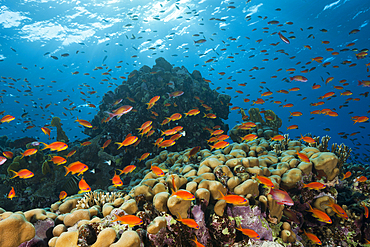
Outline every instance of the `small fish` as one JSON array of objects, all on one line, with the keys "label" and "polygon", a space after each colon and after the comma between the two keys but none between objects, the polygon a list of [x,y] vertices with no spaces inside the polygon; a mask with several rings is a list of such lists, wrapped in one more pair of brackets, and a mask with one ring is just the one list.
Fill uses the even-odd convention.
[{"label": "small fish", "polygon": [[262,183],[265,187],[269,188],[274,189],[274,185],[270,179],[264,176],[262,176],[256,175],[256,179],[257,178],[259,183]]},{"label": "small fish", "polygon": [[316,235],[311,233],[307,233],[304,229],[304,233],[308,238],[309,239],[315,244],[322,245],[322,243]]},{"label": "small fish", "polygon": [[90,187],[84,179],[83,177],[82,177],[78,184],[80,191],[78,192],[79,194],[82,193],[91,191],[91,188]]},{"label": "small fish", "polygon": [[46,127],[42,127],[41,129],[44,134],[49,136],[49,140],[50,140],[50,136],[51,130],[50,129]]},{"label": "small fish", "polygon": [[366,182],[367,181],[367,177],[363,176],[359,176],[361,177],[357,177],[355,180],[355,182]]},{"label": "small fish", "polygon": [[273,199],[277,201],[277,204],[281,205],[285,205],[292,206],[295,204],[289,195],[286,191],[276,189],[272,189],[270,192],[271,196],[272,194]]},{"label": "small fish", "polygon": [[185,190],[179,190],[175,192],[175,191],[171,189],[172,191],[172,195],[170,196],[175,196],[180,198],[184,200],[195,200],[195,198],[193,194]]},{"label": "small fish", "polygon": [[83,126],[87,128],[92,128],[93,127],[91,123],[86,120],[80,119],[77,117],[77,120],[74,121],[76,121]]},{"label": "small fish", "polygon": [[313,209],[309,203],[309,205],[310,209],[306,211],[313,213],[313,216],[319,220],[319,221],[324,222],[329,224],[333,223],[332,222],[329,216],[324,212],[318,209]]},{"label": "small fish", "polygon": [[223,195],[223,194],[219,189],[219,193],[221,194],[221,197],[216,199],[219,200],[225,200],[226,202],[227,203],[237,205],[242,205],[248,203],[248,201],[244,198],[238,195]]},{"label": "small fish", "polygon": [[0,165],[3,165],[7,160],[7,158],[2,156],[0,156]]},{"label": "small fish", "polygon": [[138,137],[134,136],[128,136],[130,137],[126,137],[125,140],[120,143],[121,142],[116,142],[114,143],[119,145],[119,147],[117,149],[117,150],[121,148],[123,146],[128,146],[134,144],[138,139]]},{"label": "small fish", "polygon": [[121,180],[120,176],[115,173],[114,177],[111,179],[114,187],[118,187],[123,185],[123,181]]},{"label": "small fish", "polygon": [[59,195],[59,199],[60,201],[66,198],[67,197],[67,193],[65,191],[61,191]]},{"label": "small fish", "polygon": [[38,150],[34,148],[30,149],[28,149],[22,153],[21,159],[26,156],[30,156],[36,153]]},{"label": "small fish", "polygon": [[10,151],[4,151],[3,154],[6,158],[11,159],[13,158],[13,153]]},{"label": "small fish", "polygon": [[12,200],[15,196],[16,198],[14,187],[11,187],[11,189],[8,194],[7,198],[11,199]]},{"label": "small fish", "polygon": [[46,144],[42,142],[39,143],[42,143],[45,147],[41,150],[50,149],[50,151],[56,151],[58,152],[64,150],[68,148],[68,145],[67,144],[63,142],[57,142],[59,141],[55,142],[54,142],[50,144]]},{"label": "small fish", "polygon": [[130,166],[126,166],[123,170],[118,169],[116,170],[120,171],[120,174],[119,175],[123,174],[127,174],[133,172],[131,171],[135,170],[136,166],[134,165],[128,165]]},{"label": "small fish", "polygon": [[350,177],[352,174],[350,171],[348,171],[343,175],[343,179],[341,180],[344,180]]},{"label": "small fish", "polygon": [[326,185],[319,182],[312,182],[308,184],[302,184],[304,185],[303,188],[313,189],[318,190],[323,189],[327,186]]},{"label": "small fish", "polygon": [[235,228],[238,230],[242,232],[242,233],[250,238],[255,239],[260,239],[260,237],[258,233],[251,229],[243,228],[239,227],[241,228]]},{"label": "small fish", "polygon": [[88,170],[88,166],[84,164],[79,161],[77,161],[72,163],[68,166],[69,167],[65,166],[66,172],[65,176],[67,176],[67,175],[70,171],[72,174],[73,175],[77,173],[78,173],[78,176],[82,174],[86,171]]},{"label": "small fish", "polygon": [[141,225],[143,222],[140,218],[134,215],[126,215],[120,216],[116,214],[116,219],[111,222],[114,222],[119,221],[120,223],[129,225],[129,227],[132,227],[137,225]]},{"label": "small fish", "polygon": [[205,247],[205,246],[198,242],[196,236],[195,239],[191,239],[196,245],[196,247]]},{"label": "small fish", "polygon": [[110,144],[112,140],[110,139],[108,139],[108,140],[104,142],[103,146],[101,147],[103,150]]},{"label": "small fish", "polygon": [[54,164],[59,165],[66,163],[67,161],[66,159],[60,156],[53,156],[52,158],[50,154],[51,160]]},{"label": "small fish", "polygon": [[296,153],[301,160],[307,163],[311,163],[311,162],[307,155],[303,153],[300,152],[299,153],[297,149]]},{"label": "small fish", "polygon": [[199,226],[194,219],[186,218],[181,218],[181,215],[178,213],[179,218],[177,220],[181,222],[185,225],[186,225],[191,228],[198,229],[199,229]]},{"label": "small fish", "polygon": [[164,176],[164,173],[162,169],[157,166],[151,166],[151,169],[154,174],[161,177],[162,176]]},{"label": "small fish", "polygon": [[361,204],[364,208],[364,214],[365,218],[368,218],[369,216],[369,210],[367,206],[366,208],[366,205],[364,201],[362,201]]},{"label": "small fish", "polygon": [[302,140],[308,143],[313,144],[311,143],[316,143],[316,141],[312,138],[308,136],[303,137],[302,134],[300,140]]},{"label": "small fish", "polygon": [[12,179],[16,177],[18,177],[24,179],[30,178],[34,176],[34,173],[33,173],[27,169],[22,169],[17,172],[13,170],[9,170],[11,171],[16,174],[12,177],[9,179]]},{"label": "small fish", "polygon": [[348,216],[347,214],[340,205],[336,204],[332,198],[330,198],[328,204],[328,206],[332,208],[335,213],[339,216],[347,220],[348,220]]}]

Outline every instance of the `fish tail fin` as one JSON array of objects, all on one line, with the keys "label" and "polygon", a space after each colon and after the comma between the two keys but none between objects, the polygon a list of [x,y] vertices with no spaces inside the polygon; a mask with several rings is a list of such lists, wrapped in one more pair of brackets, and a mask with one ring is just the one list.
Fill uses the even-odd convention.
[{"label": "fish tail fin", "polygon": [[47,144],[43,142],[39,142],[44,145],[44,148],[41,150],[44,150],[48,148],[48,144]]},{"label": "fish tail fin", "polygon": [[289,77],[290,81],[294,80],[293,79],[293,77]]},{"label": "fish tail fin", "polygon": [[205,117],[206,117],[208,116],[204,113],[203,119]]},{"label": "fish tail fin", "polygon": [[13,170],[8,170],[14,173],[16,174],[12,177],[9,179],[12,179],[18,176],[17,172],[16,172]]},{"label": "fish tail fin", "polygon": [[22,155],[20,159],[22,159],[24,157],[24,153],[22,153]]},{"label": "fish tail fin", "polygon": [[182,218],[179,212],[177,212],[177,213],[181,222]]},{"label": "fish tail fin", "polygon": [[171,187],[171,191],[173,195],[175,192]]},{"label": "fish tail fin", "polygon": [[70,171],[67,166],[64,166],[66,171],[65,177],[66,175],[67,177],[67,175]]},{"label": "fish tail fin", "polygon": [[219,190],[218,190],[221,195],[222,196],[218,199],[220,199],[224,198],[224,194]]}]

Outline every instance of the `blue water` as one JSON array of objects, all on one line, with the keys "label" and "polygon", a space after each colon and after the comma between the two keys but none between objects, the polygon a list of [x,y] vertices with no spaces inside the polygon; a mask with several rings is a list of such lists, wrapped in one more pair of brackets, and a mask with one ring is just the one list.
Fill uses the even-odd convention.
[{"label": "blue water", "polygon": [[[319,136],[328,135],[332,137],[331,142],[344,143],[352,148],[357,156],[362,156],[357,161],[368,161],[369,122],[353,124],[351,116],[370,116],[370,98],[359,95],[370,91],[367,87],[358,86],[358,80],[369,80],[366,64],[370,62],[369,56],[358,60],[355,54],[369,46],[369,17],[370,1],[356,0],[325,1],[321,0],[303,1],[292,0],[276,1],[199,1],[145,1],[141,0],[123,1],[94,1],[2,0],[0,4],[0,20],[1,34],[0,59],[1,83],[1,111],[16,117],[14,121],[0,125],[0,135],[6,135],[12,139],[28,136],[47,142],[47,138],[39,128],[50,123],[49,117],[59,116],[68,135],[73,140],[86,138],[76,121],[77,117],[91,121],[96,113],[103,94],[121,84],[120,76],[127,76],[129,72],[144,65],[153,66],[156,58],[163,57],[175,66],[185,66],[190,72],[194,69],[200,70],[203,77],[212,81],[211,88],[222,87],[217,91],[232,95],[232,105],[248,109],[257,98],[271,99],[262,105],[255,106],[275,111],[283,121],[282,132],[290,134],[291,138],[307,133]],[[310,115],[310,111],[329,108],[338,113],[337,117]],[[335,92],[335,97],[324,99],[325,105],[313,107],[309,103],[316,103],[326,92]],[[236,110],[231,112],[227,123],[232,127],[242,116]],[[111,76],[100,75],[104,70],[92,71],[97,66],[103,65],[112,69]],[[308,78],[307,82],[288,81],[284,79],[294,75],[302,75]],[[287,90],[299,86],[299,91],[286,94],[277,93],[278,90]],[[278,30],[290,40],[290,44],[283,43],[277,34]],[[290,111],[301,111],[303,115],[289,120]],[[333,86],[344,86],[339,81],[345,79],[349,85],[338,91]],[[274,93],[268,97],[260,97],[267,88]],[[340,63],[346,60],[358,64],[352,67]],[[287,126],[297,124],[299,129],[286,131]],[[331,76],[335,79],[326,85],[321,78],[325,80]],[[311,59],[319,56],[323,57],[322,64]],[[193,42],[200,39],[206,39],[205,43],[197,45]],[[292,108],[283,108],[281,104],[294,103]],[[350,90],[354,95],[340,96],[346,90]],[[348,47],[349,51],[339,52],[354,41],[354,46]],[[312,90],[313,83],[322,85],[320,89]],[[334,55],[325,48],[332,48],[340,54]],[[317,68],[308,73],[299,72],[313,67]],[[276,19],[282,26],[267,23]],[[357,34],[348,34],[352,29],[360,29]],[[345,132],[348,138],[341,138],[338,132]],[[290,68],[297,69],[293,74],[286,72]],[[345,103],[348,98],[361,100]],[[97,108],[88,107],[87,103],[95,104]],[[27,130],[27,126],[32,124],[37,127]],[[218,62],[204,63],[212,58]],[[326,62],[332,62],[327,67],[321,65]],[[25,118],[20,117],[25,112],[29,112]],[[265,68],[251,71],[252,67]],[[243,102],[245,98],[251,99],[248,103]],[[237,85],[246,82],[246,87]],[[88,91],[97,91],[90,96]],[[272,101],[283,101],[280,105]],[[71,109],[75,105],[75,110],[71,111],[63,108]],[[43,109],[50,102],[50,108]],[[303,48],[308,44],[312,49]],[[100,84],[105,77],[108,81]],[[226,72],[222,77],[218,72]],[[224,87],[234,87],[230,91]],[[283,49],[286,54],[277,51]],[[62,57],[66,52],[70,56]],[[72,75],[76,70],[80,74]],[[330,41],[329,45],[321,42]],[[235,90],[242,90],[242,95]],[[279,42],[277,46],[270,45]],[[267,54],[260,50],[267,50]]]}]

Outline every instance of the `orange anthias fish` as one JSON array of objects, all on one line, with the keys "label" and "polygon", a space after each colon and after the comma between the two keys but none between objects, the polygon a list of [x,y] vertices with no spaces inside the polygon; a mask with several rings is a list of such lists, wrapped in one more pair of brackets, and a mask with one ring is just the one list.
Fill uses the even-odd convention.
[{"label": "orange anthias fish", "polygon": [[339,216],[347,220],[348,220],[348,216],[347,214],[340,205],[336,204],[332,198],[329,198],[328,206],[331,207],[334,212]]},{"label": "orange anthias fish", "polygon": [[66,156],[68,158],[75,154],[77,150],[73,150],[69,152]]},{"label": "orange anthias fish", "polygon": [[136,166],[134,165],[128,165],[130,166],[126,166],[123,170],[117,169],[117,170],[121,172],[119,175],[124,174],[131,173],[134,169],[135,171]]},{"label": "orange anthias fish", "polygon": [[316,142],[314,139],[308,136],[303,137],[302,134],[300,140],[302,140],[306,142],[311,144]]},{"label": "orange anthias fish", "polygon": [[196,245],[196,247],[205,247],[205,246],[198,242],[196,236],[195,239],[191,239]]},{"label": "orange anthias fish", "polygon": [[124,105],[122,106],[117,109],[112,111],[112,113],[108,112],[105,113],[108,113],[109,117],[107,118],[106,122],[108,122],[113,118],[114,118],[116,115],[119,120],[121,116],[128,113],[129,112],[133,109],[133,107],[128,105]]},{"label": "orange anthias fish", "polygon": [[304,187],[303,185],[303,188],[313,189],[318,190],[323,189],[327,186],[326,185],[319,182],[312,182],[308,184],[304,184],[303,182]]},{"label": "orange anthias fish", "polygon": [[67,197],[67,193],[65,191],[61,191],[59,195],[59,199],[60,201],[66,198]]},{"label": "orange anthias fish", "polygon": [[55,164],[60,165],[66,163],[67,161],[66,159],[60,156],[52,156],[54,157],[49,156],[51,157],[51,161]]},{"label": "orange anthias fish", "polygon": [[78,184],[80,191],[78,192],[79,194],[82,193],[91,191],[91,188],[90,187],[84,179],[83,177],[82,177]]},{"label": "orange anthias fish", "polygon": [[364,214],[365,218],[368,218],[369,216],[369,210],[367,206],[366,208],[366,205],[364,201],[362,201],[361,204],[364,208]]},{"label": "orange anthias fish", "polygon": [[111,139],[107,139],[109,140],[105,141],[102,147],[103,150],[110,144],[112,140]]},{"label": "orange anthias fish", "polygon": [[114,143],[119,145],[119,147],[117,149],[117,150],[121,148],[123,146],[128,146],[134,144],[138,139],[138,137],[134,136],[131,136],[127,137],[124,141],[120,143],[121,142],[116,142]]},{"label": "orange anthias fish", "polygon": [[114,187],[118,187],[123,185],[123,181],[119,178],[121,177],[115,173],[114,177],[111,179]]},{"label": "orange anthias fish", "polygon": [[347,171],[343,176],[343,180],[344,180],[350,177],[352,174],[350,171]]},{"label": "orange anthias fish", "polygon": [[365,122],[369,120],[369,118],[365,116],[360,116],[362,117],[359,117],[353,120],[355,125],[355,123],[360,123]]},{"label": "orange anthias fish", "polygon": [[13,153],[10,151],[4,151],[3,154],[6,158],[11,159],[13,158]]},{"label": "orange anthias fish", "polygon": [[212,146],[211,147],[211,151],[214,149],[222,149],[228,146],[229,144],[229,142],[223,141],[219,141]]},{"label": "orange anthias fish", "polygon": [[301,160],[307,163],[310,163],[311,162],[307,155],[303,153],[298,152],[298,151],[297,149],[296,153]]},{"label": "orange anthias fish", "polygon": [[21,159],[25,156],[30,156],[36,153],[38,150],[34,148],[30,149],[28,149],[22,153]]},{"label": "orange anthias fish", "polygon": [[304,229],[304,233],[308,238],[309,239],[315,244],[322,245],[322,243],[317,236],[311,233],[307,233]]},{"label": "orange anthias fish", "polygon": [[12,170],[9,170],[15,173],[15,175],[14,176],[9,179],[12,179],[16,177],[18,177],[24,179],[30,178],[34,176],[34,173],[33,173],[27,169],[22,169],[17,172]]},{"label": "orange anthias fish", "polygon": [[268,178],[264,176],[262,176],[256,175],[256,179],[257,178],[259,183],[262,183],[265,187],[270,188],[272,188],[273,190],[274,186],[271,180]]},{"label": "orange anthias fish", "polygon": [[91,123],[86,120],[80,119],[77,117],[77,120],[74,121],[76,121],[83,126],[87,128],[92,128],[93,127]]},{"label": "orange anthias fish", "polygon": [[151,166],[151,169],[154,174],[161,177],[162,176],[164,176],[164,173],[162,169],[157,166]]},{"label": "orange anthias fish", "polygon": [[139,159],[139,161],[142,161],[149,157],[150,153],[144,153],[144,155],[143,153]]},{"label": "orange anthias fish", "polygon": [[243,141],[247,141],[248,142],[254,140],[258,138],[258,136],[254,134],[248,134],[241,138]]},{"label": "orange anthias fish", "polygon": [[187,113],[183,113],[185,114],[185,117],[190,116],[194,116],[200,113],[201,112],[197,109],[191,109],[193,110],[189,110]]},{"label": "orange anthias fish", "polygon": [[67,144],[63,142],[57,142],[59,141],[55,142],[54,142],[50,144],[46,144],[42,142],[39,143],[42,143],[45,147],[41,150],[50,149],[50,151],[56,151],[58,152],[64,150],[68,148],[68,145]]},{"label": "orange anthias fish", "polygon": [[11,199],[12,201],[12,198],[16,197],[14,187],[11,187],[11,189],[9,193],[8,194],[7,198]]},{"label": "orange anthias fish", "polygon": [[49,136],[49,140],[50,140],[50,136],[51,130],[50,129],[46,127],[42,127],[41,129],[44,134]]},{"label": "orange anthias fish", "polygon": [[195,200],[195,198],[193,194],[185,190],[179,190],[175,192],[175,191],[171,189],[172,191],[172,195],[170,196],[175,196],[180,198],[184,200]]},{"label": "orange anthias fish", "polygon": [[170,139],[168,140],[163,141],[158,144],[158,147],[164,148],[172,146],[176,144],[177,143],[173,140]]},{"label": "orange anthias fish", "polygon": [[242,232],[242,233],[250,238],[255,239],[260,239],[260,237],[258,233],[251,229],[243,228],[239,227],[241,228],[235,228],[238,230]]},{"label": "orange anthias fish", "polygon": [[143,223],[142,219],[134,215],[126,215],[120,216],[116,214],[116,219],[111,222],[114,222],[119,221],[120,223],[129,225],[129,227],[132,227],[137,225],[141,225]]},{"label": "orange anthias fish", "polygon": [[324,212],[318,209],[313,209],[309,203],[309,205],[310,209],[306,211],[313,213],[313,216],[319,220],[319,221],[324,222],[329,224],[333,223],[332,222],[329,216]]},{"label": "orange anthias fish", "polygon": [[363,176],[361,176],[357,178],[356,177],[355,182],[366,182],[367,181],[367,177]]},{"label": "orange anthias fish", "polygon": [[72,163],[68,166],[69,167],[65,166],[66,172],[65,176],[70,172],[72,172],[72,175],[78,173],[78,176],[82,174],[86,171],[88,170],[88,166],[84,164],[79,161],[77,161]]},{"label": "orange anthias fish", "polygon": [[219,200],[225,200],[226,202],[227,203],[237,205],[242,205],[247,203],[247,200],[244,198],[238,195],[223,195],[223,194],[220,190],[219,192],[221,195],[221,197],[216,199]]},{"label": "orange anthias fish", "polygon": [[181,218],[181,215],[178,213],[179,218],[177,220],[181,222],[185,225],[186,225],[191,228],[198,229],[199,229],[199,226],[194,219],[186,218]]},{"label": "orange anthias fish", "polygon": [[270,139],[273,141],[281,141],[285,139],[286,138],[282,135],[276,135]]},{"label": "orange anthias fish", "polygon": [[7,123],[15,119],[15,117],[10,115],[6,115],[0,119],[0,122],[3,123],[7,122]]}]

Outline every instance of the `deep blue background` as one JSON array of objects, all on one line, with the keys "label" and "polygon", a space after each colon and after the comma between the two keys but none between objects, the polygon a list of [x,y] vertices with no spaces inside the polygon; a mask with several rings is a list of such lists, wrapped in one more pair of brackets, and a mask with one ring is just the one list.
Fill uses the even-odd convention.
[{"label": "deep blue background", "polygon": [[[98,106],[104,93],[115,88],[106,82],[99,84],[105,77],[112,83],[121,84],[120,76],[126,76],[131,71],[145,65],[152,66],[155,59],[161,56],[176,66],[186,66],[190,72],[194,69],[200,70],[203,77],[212,81],[211,88],[221,87],[218,91],[232,95],[232,104],[248,110],[253,102],[269,89],[274,92],[271,100],[257,107],[274,110],[283,121],[282,133],[289,133],[292,138],[309,132],[319,136],[328,135],[332,137],[331,142],[343,142],[353,148],[364,159],[368,161],[369,123],[353,124],[351,116],[369,116],[370,100],[359,94],[369,92],[369,88],[358,86],[358,80],[369,80],[366,64],[370,62],[368,57],[357,61],[353,48],[361,50],[369,47],[369,17],[370,1],[352,0],[324,1],[320,0],[306,1],[289,0],[279,1],[214,1],[146,1],[140,0],[126,1],[90,1],[6,0],[0,2],[0,60],[0,75],[8,79],[1,79],[2,101],[0,110],[17,117],[15,121],[0,125],[0,135],[7,135],[13,139],[25,136],[33,136],[48,141],[39,128],[51,122],[45,119],[51,116],[60,116],[68,136],[73,140],[86,138],[79,125],[74,121],[77,117],[91,121],[97,110],[86,105],[82,98]],[[296,68],[294,75],[303,75],[308,78],[308,82],[288,82],[283,79],[293,75],[285,70],[289,68]],[[325,108],[335,109],[339,116],[310,115],[310,111]],[[312,107],[310,103],[319,102],[319,97],[331,91],[337,94],[322,106]],[[100,74],[108,69],[93,71],[96,66],[101,66],[106,55],[105,65],[113,69],[111,78]],[[242,118],[238,111],[232,111],[227,122],[231,127]],[[325,68],[315,61],[308,65],[304,65],[317,55],[324,57],[323,61],[332,63]],[[349,50],[334,56],[325,48],[332,48],[338,52],[351,42],[356,42]],[[293,108],[284,108],[272,102],[280,100],[295,104]],[[288,90],[293,87],[300,87],[300,91],[281,94],[275,92],[282,89]],[[283,43],[277,35],[278,30],[286,37],[290,37],[290,44]],[[333,89],[344,78],[348,84],[344,90]],[[299,111],[304,114],[300,117],[294,117],[289,121],[289,111]],[[23,120],[30,120],[37,127],[25,131],[26,125]],[[340,63],[346,59],[358,64],[353,68]],[[348,107],[338,108],[349,98],[359,98],[359,101],[349,101]],[[297,123],[300,129],[286,131],[286,127]],[[96,90],[97,94],[86,97],[81,92]],[[346,97],[339,94],[348,89],[354,94]],[[321,80],[333,76],[334,80],[327,85]],[[206,38],[206,43],[196,45],[193,41]],[[319,90],[311,90],[314,83],[323,85]],[[348,139],[339,138],[338,132],[346,132]],[[299,71],[316,67],[312,72],[303,74]],[[25,92],[28,84],[32,89],[32,96]],[[352,29],[360,29],[359,34],[348,34]],[[267,24],[276,19],[282,26]],[[67,111],[63,107],[70,108],[77,105],[76,111]],[[49,103],[53,104],[46,110],[39,109]],[[218,62],[205,63],[211,57]],[[237,83],[247,83],[247,87],[240,87]],[[21,118],[22,112],[28,112],[28,116]],[[248,98],[252,102],[244,103],[243,98]],[[218,17],[226,21],[209,20]],[[64,53],[70,53],[69,57],[60,57]],[[254,67],[266,69],[248,71]],[[57,56],[58,60],[51,59],[50,55]],[[312,49],[305,49],[304,45],[310,45]],[[288,55],[276,51],[283,49]],[[75,71],[79,71],[79,75],[71,75]],[[14,83],[15,89],[11,88],[9,83]],[[52,136],[56,136],[56,131],[52,129]],[[8,78],[21,79],[15,82]],[[240,89],[244,94],[235,93]],[[332,65],[340,65],[337,70]],[[218,72],[226,72],[221,77]],[[358,132],[354,137],[348,135]],[[285,22],[294,22],[290,26]],[[331,41],[323,45],[322,41]],[[267,50],[267,55],[260,50]],[[233,89],[225,90],[230,85]],[[277,46],[269,45],[279,42]],[[233,60],[226,56],[234,56]]]}]

